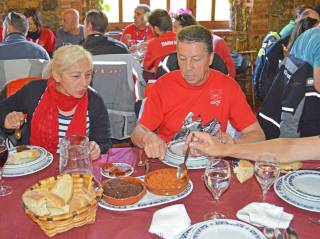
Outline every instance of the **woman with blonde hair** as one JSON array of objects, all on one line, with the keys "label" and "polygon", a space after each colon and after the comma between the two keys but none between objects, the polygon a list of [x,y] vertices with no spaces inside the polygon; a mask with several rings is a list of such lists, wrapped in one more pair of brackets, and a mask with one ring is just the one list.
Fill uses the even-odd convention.
[{"label": "woman with blonde hair", "polygon": [[93,69],[91,54],[80,46],[74,45],[68,45],[60,48],[54,52],[53,58],[46,70],[49,80],[39,80],[30,82],[15,94],[0,103],[0,127],[11,131],[19,127],[25,113],[27,116],[20,144],[30,144],[40,146],[46,149],[52,153],[59,153],[58,147],[59,138],[70,135],[83,135],[88,136],[90,143],[90,155],[93,160],[99,158],[100,154],[105,152],[111,147],[110,128],[108,114],[101,97],[88,86],[91,82]]}]

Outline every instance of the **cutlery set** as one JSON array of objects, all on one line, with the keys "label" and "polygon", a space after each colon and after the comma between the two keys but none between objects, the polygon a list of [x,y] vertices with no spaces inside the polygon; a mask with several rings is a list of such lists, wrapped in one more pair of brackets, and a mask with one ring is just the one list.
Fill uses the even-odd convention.
[{"label": "cutlery set", "polygon": [[263,229],[263,233],[267,239],[299,239],[299,237],[296,232],[292,227],[288,227],[283,233],[279,228],[271,229],[273,228],[265,228]]}]

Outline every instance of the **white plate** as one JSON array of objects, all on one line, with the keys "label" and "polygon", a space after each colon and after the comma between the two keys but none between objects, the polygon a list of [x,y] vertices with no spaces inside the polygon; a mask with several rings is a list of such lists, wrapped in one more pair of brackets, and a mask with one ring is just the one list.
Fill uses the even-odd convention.
[{"label": "white plate", "polygon": [[[111,164],[122,170],[130,170],[128,171],[123,175],[121,175],[121,177],[125,177],[130,176],[133,172],[134,170],[132,166],[126,163],[113,163]],[[108,170],[103,170],[105,169],[100,168],[100,172],[102,176],[109,178],[115,178],[118,176],[112,176],[110,175]]]},{"label": "white plate", "polygon": [[53,156],[51,153],[47,152],[47,155],[39,162],[35,164],[33,164],[27,167],[6,169],[4,168],[3,172],[3,176],[6,177],[14,177],[23,176],[27,175],[32,174],[41,170],[47,167],[51,164],[53,160]]},{"label": "white plate", "polygon": [[286,176],[281,176],[283,177],[278,178],[276,182],[274,184],[274,190],[276,193],[281,199],[294,206],[308,211],[319,212],[320,212],[320,202],[318,201],[313,201],[307,200],[297,196],[286,189],[283,184],[284,184],[283,179]]},{"label": "white plate", "polygon": [[[203,159],[205,160],[194,161],[192,162],[188,160],[186,164],[188,169],[199,169],[206,168],[208,164],[208,159]],[[179,160],[176,160],[172,158],[166,156],[164,160],[162,162],[167,165],[171,166],[176,167],[183,162]]]},{"label": "white plate", "polygon": [[320,173],[319,171],[309,170],[299,170],[286,175],[285,176],[283,180],[285,188],[294,194],[305,199],[311,200],[314,201],[320,201],[320,192],[319,188],[320,182]]},{"label": "white plate", "polygon": [[187,238],[194,239],[210,239],[214,238],[229,239],[239,238],[244,239],[265,239],[264,235],[256,228],[246,223],[240,221],[228,219],[218,219],[216,220],[212,220],[201,223],[196,226],[192,231]]},{"label": "white plate", "polygon": [[[40,155],[38,158],[32,159],[27,160],[27,162],[18,164],[10,164],[9,160],[9,158],[4,167],[4,169],[12,169],[16,168],[27,167],[31,165],[35,164],[39,162],[45,157],[46,157],[47,153],[47,152],[44,148],[36,146],[28,145],[26,145],[27,149],[34,149],[38,151]],[[16,149],[16,147],[12,147],[14,148],[9,149],[9,157],[10,159],[10,155],[17,152]]]},{"label": "white plate", "polygon": [[[187,196],[191,193],[193,189],[193,185],[191,181],[192,180],[190,180],[185,190],[182,192],[176,195],[170,196],[162,196],[153,194],[148,191],[147,192],[141,200],[136,203],[131,205],[121,206],[116,206],[106,203],[102,198],[99,203],[99,206],[106,209],[114,211],[127,211],[134,210],[151,207],[160,205],[168,203],[179,200],[186,197]],[[144,176],[140,176],[142,177],[138,177],[139,179],[144,180]]]},{"label": "white plate", "polygon": [[[182,162],[184,158],[184,154],[183,149],[185,142],[184,140],[179,140],[175,141],[171,141],[168,145],[167,155],[173,158],[179,159]],[[208,159],[204,156],[199,156],[195,157],[190,155],[189,154],[188,161],[194,161]]]}]

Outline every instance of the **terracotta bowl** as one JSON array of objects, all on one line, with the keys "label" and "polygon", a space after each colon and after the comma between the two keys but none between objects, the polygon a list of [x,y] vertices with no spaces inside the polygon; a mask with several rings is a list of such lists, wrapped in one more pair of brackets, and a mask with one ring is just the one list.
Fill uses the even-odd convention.
[{"label": "terracotta bowl", "polygon": [[151,172],[146,175],[144,179],[145,184],[148,190],[149,191],[154,194],[161,195],[174,195],[178,194],[184,190],[188,184],[189,178],[188,174],[185,174],[183,178],[179,180],[176,176],[177,170],[176,168],[166,168],[164,169],[159,169]]},{"label": "terracotta bowl", "polygon": [[103,193],[103,198],[107,203],[118,206],[130,205],[135,203],[139,201],[144,196],[146,192],[146,188],[144,182],[136,178],[132,177],[118,177],[120,178],[116,178],[105,180],[103,180],[101,184],[103,189],[105,188],[106,184],[111,183],[113,179],[114,180],[121,180],[134,184],[142,186],[142,191],[141,191],[137,194],[133,196],[121,198],[118,198],[107,195],[105,191]]}]

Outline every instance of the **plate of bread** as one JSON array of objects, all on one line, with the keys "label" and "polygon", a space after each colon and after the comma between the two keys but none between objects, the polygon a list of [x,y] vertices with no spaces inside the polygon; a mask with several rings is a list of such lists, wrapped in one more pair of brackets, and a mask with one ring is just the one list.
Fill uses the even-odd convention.
[{"label": "plate of bread", "polygon": [[22,145],[20,146],[14,147],[9,150],[9,155],[8,159],[4,168],[6,169],[10,169],[23,167],[27,167],[38,163],[46,157],[47,153],[47,151],[43,148],[36,146],[26,145]]}]

